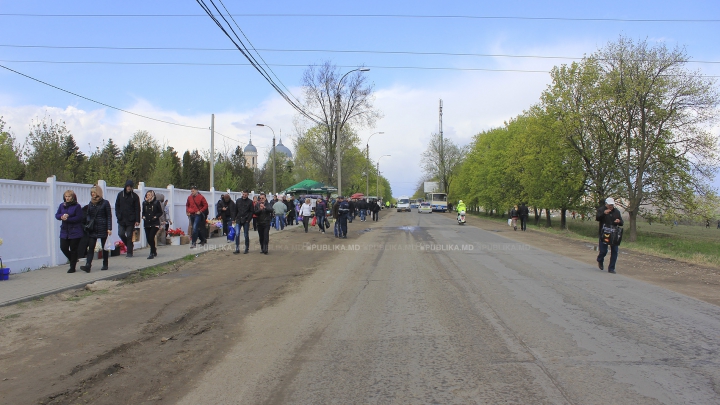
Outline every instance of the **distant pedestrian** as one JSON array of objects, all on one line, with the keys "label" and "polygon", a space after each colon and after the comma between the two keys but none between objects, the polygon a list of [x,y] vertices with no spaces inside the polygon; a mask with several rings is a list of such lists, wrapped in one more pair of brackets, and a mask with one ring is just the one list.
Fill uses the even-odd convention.
[{"label": "distant pedestrian", "polygon": [[368,205],[365,199],[361,199],[356,203],[360,218],[361,222],[365,222],[366,218],[367,211]]},{"label": "distant pedestrian", "polygon": [[347,231],[348,218],[350,214],[350,207],[347,201],[345,201],[343,197],[339,195],[338,200],[339,200],[338,207],[338,212],[339,232],[340,238],[347,238],[347,234],[348,230]]},{"label": "distant pedestrian", "polygon": [[101,270],[108,270],[108,266],[110,251],[104,251],[104,247],[108,237],[112,234],[112,211],[109,202],[103,198],[103,192],[101,187],[94,185],[91,189],[91,200],[89,204],[83,208],[85,217],[84,224],[88,239],[87,242],[87,249],[86,264],[79,268],[88,273],[91,271],[92,263],[98,238],[100,239],[101,246],[100,250],[103,250],[103,267],[102,265]]},{"label": "distant pedestrian", "polygon": [[710,221],[708,218],[706,221],[706,229],[709,229],[710,227]]},{"label": "distant pedestrian", "polygon": [[327,210],[327,205],[322,196],[320,196],[316,202],[315,213],[317,220],[318,227],[320,232],[324,234],[325,232],[325,225]]},{"label": "distant pedestrian", "polygon": [[720,220],[718,220],[717,225],[717,229],[720,229]]},{"label": "distant pedestrian", "polygon": [[63,195],[64,202],[60,204],[55,215],[56,219],[61,221],[60,234],[60,249],[68,260],[70,265],[68,273],[72,273],[76,272],[76,265],[78,261],[78,250],[79,244],[83,236],[83,229],[82,225],[83,219],[83,210],[77,202],[76,194],[71,190],[66,190]]},{"label": "distant pedestrian", "polygon": [[372,213],[372,220],[374,221],[378,221],[379,213],[381,209],[380,205],[379,205],[377,200],[373,199],[370,205],[370,209]]},{"label": "distant pedestrian", "polygon": [[517,222],[519,218],[520,213],[519,209],[517,205],[514,205],[510,212],[511,222],[512,227],[513,226],[515,232],[517,229]]},{"label": "distant pedestrian", "polygon": [[196,186],[191,186],[191,193],[186,202],[186,214],[188,215],[190,224],[192,224],[191,249],[196,248],[196,242],[199,237],[201,246],[205,244],[207,241],[205,234],[206,220],[208,213],[208,204],[206,199],[199,192]]},{"label": "distant pedestrian", "polygon": [[135,228],[139,228],[141,206],[139,196],[133,191],[134,183],[132,180],[127,180],[123,190],[118,193],[115,204],[115,213],[118,225],[118,235],[126,246],[127,250],[126,257],[130,258],[133,257],[133,235]]},{"label": "distant pedestrian", "polygon": [[519,208],[519,214],[521,225],[521,231],[526,231],[526,227],[529,214],[529,210],[526,204],[524,203],[523,202]]},{"label": "distant pedestrian", "polygon": [[296,215],[295,207],[293,201],[293,200],[289,194],[284,201],[286,205],[287,209],[286,218],[286,222],[287,226],[289,226],[293,224],[295,219],[294,219]]},{"label": "distant pedestrian", "polygon": [[312,214],[312,207],[310,198],[306,198],[305,201],[300,208],[300,214],[302,217],[303,224],[305,233],[308,233],[308,227]]},{"label": "distant pedestrian", "polygon": [[258,196],[256,195],[254,195],[252,200],[253,204],[252,227],[253,231],[256,231],[257,229],[257,216],[254,212],[255,208],[257,205],[258,200]]},{"label": "distant pedestrian", "polygon": [[222,223],[223,229],[222,228],[223,235],[228,235],[230,227],[232,226],[233,217],[235,216],[235,203],[227,192],[221,196],[219,201],[217,202],[216,207],[217,218],[221,219]]},{"label": "distant pedestrian", "polygon": [[158,246],[164,246],[166,243],[166,235],[170,225],[172,224],[169,211],[168,202],[165,198],[163,194],[156,194],[156,198],[160,203],[163,210],[163,214],[160,218],[160,227],[156,237],[156,239],[158,242]]},{"label": "distant pedestrian", "polygon": [[244,254],[247,254],[249,250],[249,231],[250,223],[254,217],[254,208],[253,201],[249,198],[249,194],[248,190],[243,190],[242,197],[236,200],[235,205],[235,216],[234,218],[236,234],[235,241],[236,248],[234,254],[239,254],[240,230],[243,230],[243,234],[245,246]]},{"label": "distant pedestrian", "polygon": [[150,253],[147,259],[154,259],[157,255],[157,249],[155,236],[159,230],[161,223],[160,219],[163,215],[163,209],[160,202],[156,198],[154,191],[150,190],[146,192],[143,204],[142,215],[146,239],[150,247]]},{"label": "distant pedestrian", "polygon": [[266,201],[266,195],[261,192],[256,206],[254,212],[257,217],[257,229],[259,241],[261,248],[261,252],[264,254],[268,254],[269,246],[269,232],[271,224],[271,220],[273,212],[269,202]]},{"label": "distant pedestrian", "polygon": [[[609,197],[605,201],[605,205],[599,207],[596,215],[596,219],[599,223],[599,254],[597,258],[598,266],[600,270],[604,270],[603,262],[608,250],[608,244],[604,243],[602,236],[603,230],[604,227],[623,226],[623,222],[620,211],[614,206],[614,199]],[[618,245],[610,245],[611,256],[608,268],[609,273],[615,273],[615,267],[618,255]]]},{"label": "distant pedestrian", "polygon": [[272,206],[275,217],[276,223],[276,230],[284,230],[285,224],[285,216],[287,212],[287,206],[284,200],[284,196],[276,202]]}]

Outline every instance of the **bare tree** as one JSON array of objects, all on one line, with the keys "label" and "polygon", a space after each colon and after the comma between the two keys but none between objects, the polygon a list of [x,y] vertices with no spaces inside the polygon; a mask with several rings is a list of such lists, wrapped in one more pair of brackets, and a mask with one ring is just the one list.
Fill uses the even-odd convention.
[{"label": "bare tree", "polygon": [[303,108],[312,116],[316,118],[313,126],[321,128],[323,136],[328,139],[322,142],[323,158],[328,160],[328,165],[334,174],[337,166],[336,147],[347,148],[351,140],[352,131],[344,131],[346,125],[351,125],[356,129],[367,127],[373,127],[377,119],[381,118],[381,113],[374,108],[373,85],[367,82],[366,78],[359,69],[349,74],[341,74],[337,66],[328,61],[321,65],[308,67],[303,76],[304,100]]},{"label": "bare tree", "polygon": [[460,167],[466,153],[465,149],[454,143],[451,139],[445,138],[441,138],[439,133],[433,134],[426,150],[422,155],[421,165],[423,168],[424,173],[427,178],[435,178],[439,180],[444,188],[443,192],[448,192],[455,173]]}]

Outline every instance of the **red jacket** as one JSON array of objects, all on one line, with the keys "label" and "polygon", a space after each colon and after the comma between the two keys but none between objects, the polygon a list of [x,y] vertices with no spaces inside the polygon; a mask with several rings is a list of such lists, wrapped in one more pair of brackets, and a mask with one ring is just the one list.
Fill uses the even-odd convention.
[{"label": "red jacket", "polygon": [[189,196],[186,203],[186,213],[189,215],[195,215],[198,211],[202,213],[204,211],[208,208],[208,204],[204,196],[199,193],[195,196],[191,195]]}]

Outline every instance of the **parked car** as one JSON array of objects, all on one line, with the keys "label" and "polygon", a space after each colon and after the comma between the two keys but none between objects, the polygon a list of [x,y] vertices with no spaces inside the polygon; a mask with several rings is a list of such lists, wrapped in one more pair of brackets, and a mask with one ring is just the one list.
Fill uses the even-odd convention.
[{"label": "parked car", "polygon": [[418,213],[432,213],[432,208],[430,203],[426,202],[421,202],[418,208]]}]

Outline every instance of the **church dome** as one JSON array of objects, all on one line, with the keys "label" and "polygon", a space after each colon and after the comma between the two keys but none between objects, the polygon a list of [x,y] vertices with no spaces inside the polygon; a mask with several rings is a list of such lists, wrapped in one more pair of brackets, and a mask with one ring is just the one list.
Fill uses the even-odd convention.
[{"label": "church dome", "polygon": [[253,145],[251,140],[250,140],[248,145],[244,148],[244,153],[248,153],[249,152],[253,153],[257,153],[257,150],[255,146]]},{"label": "church dome", "polygon": [[283,144],[281,138],[279,142],[276,146],[276,152],[285,154],[288,158],[292,159],[293,156],[291,150],[284,145]]}]

